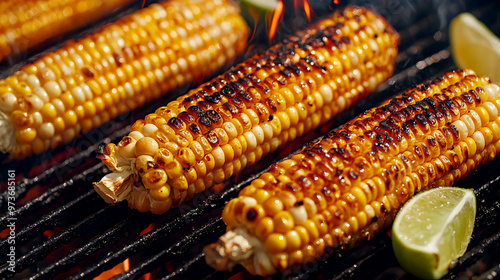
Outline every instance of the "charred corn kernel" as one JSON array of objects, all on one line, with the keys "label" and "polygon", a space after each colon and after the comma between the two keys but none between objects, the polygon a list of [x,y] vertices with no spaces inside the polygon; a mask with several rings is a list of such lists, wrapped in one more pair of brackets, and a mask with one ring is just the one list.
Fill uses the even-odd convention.
[{"label": "charred corn kernel", "polygon": [[[312,247],[316,258],[324,254],[325,246],[333,246],[339,249],[347,249],[365,240],[372,238],[374,234],[389,226],[399,208],[418,191],[442,185],[452,185],[457,180],[464,178],[476,168],[500,154],[498,115],[495,104],[500,98],[500,88],[486,78],[478,77],[470,71],[455,71],[435,80],[412,88],[377,107],[367,111],[319,142],[308,145],[300,154],[270,167],[269,171],[255,180],[259,189],[267,191],[271,198],[257,204],[262,206],[265,212],[262,222],[273,218],[273,227],[263,227],[266,231],[252,232],[253,226],[242,220],[228,226],[228,233],[222,237],[235,248],[248,241],[254,249],[247,248],[243,257],[240,252],[211,245],[205,249],[208,263],[214,265],[212,258],[225,258],[224,263],[241,264],[254,274],[267,275],[291,268],[274,261],[277,253],[286,254],[295,261],[306,261]],[[284,192],[291,194],[297,201],[292,208],[284,202],[282,208],[275,212],[273,198]],[[255,192],[239,193],[235,200],[255,198]],[[264,266],[266,259],[271,260],[273,266]],[[295,255],[300,250],[304,256],[302,260]],[[292,176],[301,169],[301,177]],[[278,178],[279,183],[266,178]],[[313,163],[304,165],[306,158]],[[288,226],[288,220],[295,222]],[[299,207],[303,207],[304,211],[299,212]],[[308,178],[315,178],[314,183]],[[262,253],[263,246],[267,252]]]},{"label": "charred corn kernel", "polygon": [[[102,1],[92,0],[88,1],[83,4],[79,1],[57,1],[48,3],[44,2],[19,1],[7,0],[2,2],[2,9],[0,14],[2,30],[0,32],[0,62],[10,57],[15,53],[23,52],[46,43],[64,34],[97,21],[103,18],[117,9],[125,7],[133,1],[131,0],[120,0]],[[26,71],[32,73],[36,71]]]},{"label": "charred corn kernel", "polygon": [[162,169],[154,169],[146,172],[142,177],[142,181],[145,187],[149,189],[157,189],[163,187],[166,183],[168,178],[166,172]]},{"label": "charred corn kernel", "polygon": [[[125,112],[133,109],[185,83],[198,82],[232,60],[245,49],[248,27],[240,15],[238,6],[230,0],[193,0],[187,1],[175,0],[151,5],[104,27],[77,41],[70,41],[54,52],[48,52],[32,64],[24,66],[0,83],[0,127],[6,127],[6,132],[0,141],[0,152],[9,153],[11,159],[20,159],[29,154],[27,147],[16,149],[16,130],[26,127],[14,127],[12,112],[17,111],[31,114],[38,111],[46,122],[51,122],[58,117],[69,118],[65,114],[72,109],[76,114],[76,119],[65,123],[65,129],[57,129],[53,137],[59,138],[66,129],[73,129],[76,137],[82,132],[88,131]],[[231,139],[237,136],[234,132],[235,128],[222,129],[216,119],[220,115],[207,112],[207,121],[201,129],[214,131],[220,145],[228,144],[230,132]],[[131,0],[113,0],[93,5],[104,9],[131,2]],[[187,139],[177,144],[182,147],[196,136],[184,129],[178,134]],[[201,11],[188,19],[184,19],[183,10],[196,10]],[[158,127],[170,120],[160,117],[149,124]],[[171,33],[181,29],[183,36],[171,41]],[[205,53],[214,48],[217,52],[209,53],[202,59],[192,55],[198,53]],[[202,34],[206,34],[205,40],[195,44],[189,44]],[[61,20],[69,20],[56,9],[50,12],[51,16],[61,15]],[[90,11],[78,12],[78,21],[87,20],[84,15]],[[154,137],[148,125],[144,134],[149,137]],[[73,10],[74,1],[70,0],[67,4]],[[170,57],[162,59],[167,48]],[[23,11],[32,7],[23,4]],[[63,137],[69,142],[69,132]],[[0,60],[5,56],[0,49]],[[227,146],[225,151],[230,155],[231,151]],[[173,110],[172,117],[179,112]],[[200,28],[186,28],[195,25]],[[2,39],[0,27],[0,47]],[[30,38],[30,43],[38,38]],[[52,145],[44,145],[48,150]],[[173,72],[172,62],[176,65]],[[206,30],[218,30],[212,33]],[[166,67],[171,69],[164,73]],[[22,152],[22,156],[14,151]]]},{"label": "charred corn kernel", "polygon": [[[399,38],[393,29],[385,23],[383,28],[371,27],[378,17],[364,8],[348,8],[348,13],[355,11],[371,19],[354,30],[341,31],[345,21],[355,20],[340,14],[332,16],[333,22],[322,21],[299,34],[300,41],[295,36],[237,65],[233,69],[206,83],[158,109],[132,127],[132,131],[138,131],[147,136],[151,132],[148,126],[155,123],[154,119],[162,119],[163,123],[158,130],[170,129],[166,139],[150,137],[158,142],[158,147],[167,148],[174,156],[172,165],[175,169],[165,168],[169,178],[167,182],[172,188],[184,191],[186,186],[176,182],[176,177],[183,176],[193,178],[190,167],[195,165],[197,189],[203,189],[201,178],[206,189],[229,178],[242,169],[253,164],[272,151],[326,122],[337,113],[374,89],[365,87],[361,78],[350,81],[348,77],[357,74],[364,79],[377,79],[376,86],[391,75]],[[345,54],[366,41],[349,39],[357,32],[370,26],[377,35],[388,34],[370,62],[377,64],[376,74],[366,72],[366,61],[350,62],[351,56]],[[290,192],[283,191],[269,197],[259,197],[266,215],[273,215],[283,210],[287,211],[300,200]],[[284,234],[294,227],[293,217],[274,220],[274,227]],[[111,154],[104,154],[100,156],[113,172],[136,172],[116,168],[117,159]],[[338,73],[332,70],[333,58],[337,58],[344,55],[343,63],[347,65]],[[330,83],[337,77],[343,77],[348,83],[340,87],[331,88]],[[323,50],[327,52],[320,57],[315,56],[319,41],[324,42]],[[273,180],[286,184],[294,178],[276,176]],[[185,67],[185,61],[176,59],[176,72]],[[105,190],[99,193],[111,194],[109,199],[116,200],[119,195]],[[145,192],[149,191],[136,180],[136,189]],[[97,187],[117,189],[102,183],[96,183]],[[323,114],[323,109],[336,113]],[[152,155],[155,151],[151,149],[146,153]],[[339,108],[340,97],[344,105]],[[141,147],[140,139],[135,150]],[[131,165],[124,162],[119,166]],[[153,148],[153,142],[146,145]],[[124,161],[134,161],[133,157]],[[305,218],[299,215],[301,222]],[[184,194],[181,200],[188,196]]]}]

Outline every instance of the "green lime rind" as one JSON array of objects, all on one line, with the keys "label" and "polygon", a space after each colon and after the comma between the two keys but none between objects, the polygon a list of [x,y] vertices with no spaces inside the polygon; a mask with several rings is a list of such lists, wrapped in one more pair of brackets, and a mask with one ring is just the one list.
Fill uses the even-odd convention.
[{"label": "green lime rind", "polygon": [[439,279],[447,273],[451,264],[466,251],[473,230],[476,210],[476,199],[472,190],[452,187],[443,187],[422,192],[416,195],[406,203],[396,217],[393,225],[392,238],[393,249],[397,259],[403,269],[409,273],[424,279]]},{"label": "green lime rind", "polygon": [[493,82],[500,83],[500,72],[497,67],[500,63],[500,39],[485,25],[470,13],[462,13],[453,19],[450,23],[449,29],[451,50],[452,56],[457,66],[463,69],[470,69],[481,75],[490,77]]}]

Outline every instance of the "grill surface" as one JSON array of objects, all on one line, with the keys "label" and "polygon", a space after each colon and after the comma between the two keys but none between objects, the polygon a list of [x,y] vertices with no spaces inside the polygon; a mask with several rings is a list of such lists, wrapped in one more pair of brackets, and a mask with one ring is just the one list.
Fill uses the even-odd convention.
[{"label": "grill surface", "polygon": [[[121,116],[102,128],[96,129],[65,147],[17,162],[2,165],[0,177],[0,227],[1,233],[0,252],[10,252],[8,225],[15,221],[16,275],[8,270],[6,253],[0,255],[0,278],[33,279],[87,279],[95,277],[128,259],[130,264],[130,270],[118,275],[113,279],[136,279],[150,272],[153,279],[254,279],[240,267],[231,272],[216,272],[205,264],[202,247],[216,240],[226,230],[220,216],[224,203],[238,194],[239,190],[274,162],[298,151],[304,143],[317,138],[372,106],[410,86],[455,68],[450,56],[446,30],[449,20],[461,11],[471,11],[498,34],[500,30],[500,4],[493,1],[397,1],[374,1],[366,5],[386,17],[401,34],[400,52],[396,65],[396,74],[379,88],[377,92],[336,118],[326,126],[267,157],[260,164],[225,182],[226,188],[218,193],[206,191],[197,195],[194,200],[160,216],[139,213],[129,209],[125,202],[112,207],[105,204],[92,189],[91,183],[100,179],[107,171],[103,164],[94,157],[100,142],[116,142],[128,132],[133,121],[156,109],[158,102],[165,103],[184,91],[184,88],[132,112]],[[478,211],[475,230],[467,252],[444,279],[494,279],[500,272],[500,157],[456,185],[463,187],[474,187],[478,203]],[[285,275],[277,275],[271,278],[304,279],[412,279],[399,266],[392,252],[389,235],[382,233],[371,241],[347,253],[340,253],[333,251],[316,262],[299,267]],[[13,217],[8,215],[7,170],[14,170],[18,180],[14,197],[16,203]],[[328,12],[330,1],[310,1],[316,17]],[[14,67],[0,66],[0,78],[10,74]],[[281,34],[289,32],[286,16],[280,27]]]}]

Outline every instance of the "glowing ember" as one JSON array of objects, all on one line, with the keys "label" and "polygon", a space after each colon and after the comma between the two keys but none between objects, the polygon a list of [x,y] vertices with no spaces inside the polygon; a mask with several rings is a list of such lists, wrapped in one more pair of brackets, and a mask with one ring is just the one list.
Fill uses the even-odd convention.
[{"label": "glowing ember", "polygon": [[143,0],[141,8],[145,8],[144,7],[146,3],[146,0]]},{"label": "glowing ember", "polygon": [[273,14],[273,19],[272,17],[271,25],[269,30],[268,37],[269,41],[272,41],[273,37],[274,38],[278,25],[278,24],[283,13],[283,11],[284,5],[282,0],[280,0],[278,3],[276,8]]},{"label": "glowing ember", "polygon": [[339,1],[338,0],[334,0],[333,3],[335,4],[339,4]]}]

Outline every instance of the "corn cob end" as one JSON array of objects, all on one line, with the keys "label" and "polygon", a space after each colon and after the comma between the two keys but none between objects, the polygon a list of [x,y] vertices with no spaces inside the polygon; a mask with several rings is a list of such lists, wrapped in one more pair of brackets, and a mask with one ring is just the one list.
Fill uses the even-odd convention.
[{"label": "corn cob end", "polygon": [[250,235],[247,230],[242,227],[238,227],[229,231],[219,238],[218,242],[205,246],[203,250],[206,256],[207,263],[212,267],[219,271],[227,270],[231,270],[235,265],[240,264],[244,266],[251,274],[265,276],[277,273],[269,257],[265,252],[265,245],[258,239]]}]

